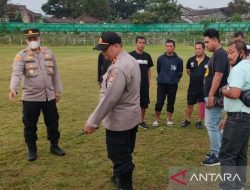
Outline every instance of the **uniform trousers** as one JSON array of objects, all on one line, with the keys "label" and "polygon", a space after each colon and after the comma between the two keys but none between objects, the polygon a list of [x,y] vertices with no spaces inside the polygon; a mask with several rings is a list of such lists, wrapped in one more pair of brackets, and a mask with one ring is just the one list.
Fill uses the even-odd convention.
[{"label": "uniform trousers", "polygon": [[36,135],[37,128],[37,124],[41,111],[42,111],[44,117],[44,121],[47,128],[47,138],[52,144],[56,144],[57,143],[59,138],[60,138],[60,134],[58,130],[58,127],[59,115],[57,111],[56,103],[55,98],[54,100],[43,102],[23,101],[23,114],[24,134],[25,142],[28,143],[34,143],[37,139],[37,133]]},{"label": "uniform trousers", "polygon": [[136,138],[137,126],[135,126],[135,127],[129,130],[123,131],[113,131],[106,129],[106,140],[108,156],[111,161],[112,161],[113,165],[113,174],[118,177],[121,181],[127,183],[131,183],[132,179],[132,174],[135,166],[132,160],[132,154],[134,150]]}]

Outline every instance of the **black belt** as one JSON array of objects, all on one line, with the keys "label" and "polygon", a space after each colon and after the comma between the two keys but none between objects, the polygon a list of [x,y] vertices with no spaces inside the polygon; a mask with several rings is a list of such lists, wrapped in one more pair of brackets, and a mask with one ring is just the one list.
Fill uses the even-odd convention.
[{"label": "black belt", "polygon": [[230,117],[244,118],[248,117],[246,118],[250,118],[250,113],[240,112],[229,112],[226,114]]}]

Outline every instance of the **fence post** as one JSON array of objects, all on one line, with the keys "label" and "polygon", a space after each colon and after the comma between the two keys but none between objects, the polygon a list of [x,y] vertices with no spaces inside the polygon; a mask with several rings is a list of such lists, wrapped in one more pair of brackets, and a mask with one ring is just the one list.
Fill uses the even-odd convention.
[{"label": "fence post", "polygon": [[10,35],[9,37],[9,45],[11,45],[12,44],[11,37]]},{"label": "fence post", "polygon": [[23,45],[23,41],[21,37],[20,39],[20,45],[22,46]]}]

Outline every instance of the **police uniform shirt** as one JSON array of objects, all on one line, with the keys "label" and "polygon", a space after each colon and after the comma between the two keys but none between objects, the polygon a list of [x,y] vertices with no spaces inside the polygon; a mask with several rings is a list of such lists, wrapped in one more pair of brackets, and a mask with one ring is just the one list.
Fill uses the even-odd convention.
[{"label": "police uniform shirt", "polygon": [[51,50],[45,47],[41,47],[39,52],[37,53],[27,48],[23,50],[17,54],[13,63],[13,68],[10,86],[10,89],[18,91],[19,83],[23,78],[22,100],[27,101],[35,101],[40,102],[49,101],[55,98],[55,92],[59,93],[62,91],[62,87],[59,75],[57,71],[57,67],[55,58]]},{"label": "police uniform shirt", "polygon": [[153,62],[151,56],[147,52],[143,52],[142,54],[137,53],[136,51],[132,51],[131,53],[130,51],[130,55],[134,57],[137,61],[140,67],[141,75],[141,86],[146,87],[149,85],[148,71],[153,65],[154,67]]},{"label": "police uniform shirt", "polygon": [[105,128],[114,131],[123,131],[131,129],[137,125],[140,121],[141,114],[140,109],[140,77],[141,79],[139,66],[134,58],[126,52],[120,52],[117,56],[109,68],[106,74],[104,75],[102,84],[101,85],[100,98],[99,103],[94,111],[89,118],[88,122],[91,126],[98,127],[102,120],[103,120]]},{"label": "police uniform shirt", "polygon": [[188,59],[186,66],[186,70],[187,68],[190,72],[190,77],[189,90],[193,91],[191,92],[196,92],[203,91],[204,76],[209,59],[209,57],[205,55],[205,56],[201,63],[198,63],[196,56],[194,56]]}]

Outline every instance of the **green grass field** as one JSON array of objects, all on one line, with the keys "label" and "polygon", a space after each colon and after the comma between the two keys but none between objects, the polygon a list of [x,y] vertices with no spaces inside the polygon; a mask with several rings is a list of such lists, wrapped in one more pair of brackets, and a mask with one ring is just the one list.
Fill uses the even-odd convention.
[{"label": "green grass field", "polygon": [[[58,65],[62,80],[64,89],[61,101],[58,105],[60,117],[60,125],[61,137],[60,144],[66,153],[66,157],[57,157],[49,153],[49,143],[46,139],[46,130],[41,116],[38,125],[38,159],[34,162],[27,162],[26,157],[27,149],[23,137],[22,113],[20,99],[21,92],[19,92],[19,98],[13,102],[8,101],[8,93],[11,71],[11,65],[16,53],[24,47],[12,46],[0,46],[0,53],[0,139],[0,189],[72,189],[95,190],[103,189],[108,190],[113,188],[110,182],[110,176],[112,172],[112,163],[107,159],[104,128],[101,128],[91,135],[77,137],[90,113],[91,113],[97,104],[99,95],[99,88],[96,81],[97,59],[98,52],[92,50],[92,47],[52,47],[58,62]],[[133,178],[135,190],[158,190],[167,189],[168,185],[168,170],[170,166],[200,166],[201,161],[209,150],[208,138],[206,129],[195,129],[194,124],[197,116],[196,109],[193,118],[192,126],[185,129],[179,127],[184,118],[184,112],[186,104],[186,92],[189,80],[185,72],[179,86],[173,119],[175,123],[174,127],[170,128],[165,126],[165,120],[166,108],[162,113],[161,127],[147,130],[140,129],[138,133],[136,146],[133,159],[136,165]],[[154,107],[156,100],[156,67],[152,67],[152,78],[150,92],[151,103],[146,115],[146,120],[149,125],[154,121]],[[176,51],[184,60],[184,64],[188,58],[193,55],[193,47],[177,45]],[[152,46],[145,48],[147,52],[151,53],[155,64],[158,56],[164,52],[164,46]],[[129,51],[134,47],[124,47]]]}]

